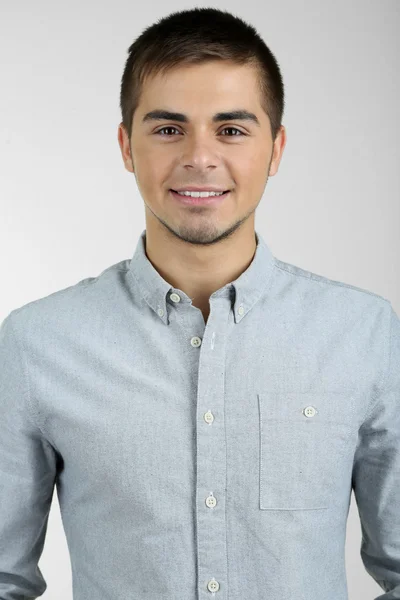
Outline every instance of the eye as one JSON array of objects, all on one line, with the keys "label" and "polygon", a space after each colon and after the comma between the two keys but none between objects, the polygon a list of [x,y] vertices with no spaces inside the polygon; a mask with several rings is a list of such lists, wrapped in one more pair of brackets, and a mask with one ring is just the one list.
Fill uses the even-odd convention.
[{"label": "eye", "polygon": [[[170,129],[168,130],[174,129],[175,131],[179,131],[175,128],[170,126],[166,126],[156,131],[155,134],[161,134],[161,132]],[[163,134],[164,137],[170,137],[171,135],[171,134]]]},{"label": "eye", "polygon": [[[240,130],[234,127],[225,127],[222,131],[226,130],[230,130],[238,132],[241,135],[247,135],[245,134]],[[229,136],[227,137],[231,137],[233,136]]]},{"label": "eye", "polygon": [[[172,126],[165,126],[162,128],[153,133],[166,137],[171,137],[175,135],[176,134],[161,134],[161,132],[170,129],[168,130],[173,130],[178,131],[178,129]],[[247,135],[238,129],[234,127],[226,127],[221,131],[231,130],[237,132],[241,135]],[[235,137],[233,136],[226,136],[229,137]]]}]

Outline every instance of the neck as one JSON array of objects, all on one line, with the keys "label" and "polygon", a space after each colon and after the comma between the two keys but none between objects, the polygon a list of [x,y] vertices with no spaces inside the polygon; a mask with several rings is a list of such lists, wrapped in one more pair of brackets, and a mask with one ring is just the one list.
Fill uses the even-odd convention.
[{"label": "neck", "polygon": [[253,259],[256,249],[256,238],[254,229],[237,229],[233,234],[207,245],[196,243],[190,243],[171,233],[166,234],[146,227],[145,247],[147,257],[154,267],[171,286],[181,290],[191,298],[194,305],[206,311],[208,307],[209,298],[212,293],[238,278],[249,266]]}]

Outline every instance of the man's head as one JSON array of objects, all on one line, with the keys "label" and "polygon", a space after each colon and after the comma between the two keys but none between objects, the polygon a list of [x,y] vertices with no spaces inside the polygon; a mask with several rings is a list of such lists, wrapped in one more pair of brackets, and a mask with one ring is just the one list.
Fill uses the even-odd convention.
[{"label": "man's head", "polygon": [[[172,14],[145,30],[130,47],[121,84],[121,103],[122,120],[117,134],[126,169],[135,174],[137,184],[146,206],[147,225],[155,220],[180,239],[196,244],[210,244],[230,235],[244,223],[254,228],[254,212],[261,198],[269,176],[277,172],[286,139],[285,129],[281,124],[284,107],[284,87],[278,63],[254,28],[228,12],[210,8],[199,8]],[[186,189],[192,186],[231,190],[222,200],[211,205],[191,206],[181,203],[170,190]]]}]

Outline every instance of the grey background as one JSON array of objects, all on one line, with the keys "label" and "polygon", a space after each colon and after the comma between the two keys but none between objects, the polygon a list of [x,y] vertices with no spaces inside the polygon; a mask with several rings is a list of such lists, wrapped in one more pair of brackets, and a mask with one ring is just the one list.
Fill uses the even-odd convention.
[{"label": "grey background", "polygon": [[[0,32],[1,69],[0,122],[0,265],[1,273],[0,320],[12,309],[101,272],[106,267],[132,255],[141,231],[145,228],[143,203],[133,175],[124,169],[117,140],[119,89],[127,48],[144,27],[172,11],[212,4],[156,1],[148,5],[124,0],[59,3],[47,1],[8,3],[2,0]],[[400,111],[400,1],[388,0],[323,3],[316,1],[249,2],[214,2],[212,6],[227,9],[255,25],[280,62],[286,89],[286,109],[283,121],[288,137],[278,174],[269,180],[256,214],[256,229],[261,232],[276,257],[327,277],[362,287],[390,299],[396,312],[400,315]],[[70,561],[55,491],[43,554],[39,563],[48,585],[43,600],[70,600],[72,596]],[[348,519],[346,549],[349,600],[370,600],[384,592],[365,571],[360,558],[361,530],[353,495]]]}]

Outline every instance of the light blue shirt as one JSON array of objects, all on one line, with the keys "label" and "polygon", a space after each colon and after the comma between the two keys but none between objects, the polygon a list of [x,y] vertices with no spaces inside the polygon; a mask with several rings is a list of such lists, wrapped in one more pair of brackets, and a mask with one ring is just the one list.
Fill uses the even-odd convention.
[{"label": "light blue shirt", "polygon": [[208,321],[183,291],[168,284],[146,257],[144,229],[133,256],[71,286],[12,310],[2,322],[0,332],[0,600],[37,599],[47,587],[38,565],[44,544],[53,491],[56,486],[71,563],[74,600],[348,600],[345,563],[346,524],[353,489],[362,527],[361,558],[369,575],[386,591],[378,600],[400,599],[400,321],[389,300],[366,290],[321,276],[275,258],[259,233],[255,233],[258,248],[249,267],[236,279],[211,295]]}]

